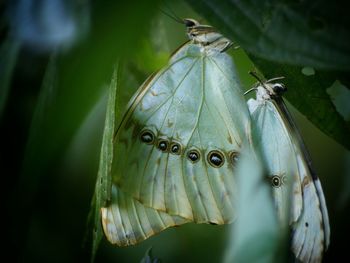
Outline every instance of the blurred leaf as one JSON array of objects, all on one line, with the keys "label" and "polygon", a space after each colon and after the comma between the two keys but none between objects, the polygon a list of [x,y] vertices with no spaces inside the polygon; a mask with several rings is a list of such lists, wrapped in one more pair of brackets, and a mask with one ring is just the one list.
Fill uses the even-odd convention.
[{"label": "blurred leaf", "polygon": [[169,59],[169,53],[165,52],[161,49],[155,50],[155,49],[152,45],[152,43],[148,40],[144,39],[142,42],[142,46],[139,48],[138,52],[135,53],[135,57],[136,63],[139,69],[150,72],[159,70],[163,66],[166,64]]},{"label": "blurred leaf", "polygon": [[162,262],[157,258],[154,258],[152,255],[152,248],[150,248],[146,251],[145,255],[140,262],[141,263],[158,263]]},{"label": "blurred leaf", "polygon": [[20,48],[20,43],[14,39],[8,38],[1,44],[0,49],[0,117],[1,117],[6,104],[7,99],[10,87],[12,75],[14,68],[16,64],[17,58]]},{"label": "blurred leaf", "polygon": [[[106,106],[110,90],[107,85],[105,91],[101,96],[94,106],[86,116],[84,120],[81,124],[70,144],[70,145],[65,154],[60,177],[67,184],[66,189],[69,190],[69,188],[75,189],[81,186],[81,181],[88,183],[89,181],[86,175],[94,174],[92,179],[95,185],[96,183],[96,172],[98,168],[102,142],[103,129],[100,128],[104,126],[106,119]],[[82,243],[88,255],[92,258],[91,247],[95,232],[93,231],[95,221],[96,193],[95,191],[90,206],[90,210],[88,215],[87,224],[85,228],[85,236]],[[74,201],[79,202],[78,200],[69,200],[69,196],[65,195],[72,205]],[[88,194],[91,199],[91,193],[89,190]],[[83,192],[78,192],[81,197]]]},{"label": "blurred leaf", "polygon": [[259,0],[246,1],[232,0],[187,0],[196,10],[228,37],[236,41],[243,48],[258,57],[282,63],[303,66],[310,66],[320,69],[350,70],[350,48],[348,44],[350,42],[349,19],[346,8],[343,8],[342,1],[331,1],[321,0],[317,1],[267,0],[263,1]]},{"label": "blurred leaf", "polygon": [[329,72],[315,71],[315,74],[308,76],[302,73],[302,67],[283,65],[261,59],[251,56],[251,57],[255,64],[267,79],[282,76],[286,78],[280,81],[285,84],[288,89],[284,96],[288,101],[311,121],[315,125],[326,134],[348,149],[350,149],[350,127],[341,114],[336,109],[330,97],[327,92],[327,89],[335,82],[335,75]]},{"label": "blurred leaf", "polygon": [[[21,175],[19,181],[19,185],[14,199],[17,201],[15,208],[20,210],[30,218],[32,211],[32,207],[35,200],[42,173],[46,167],[46,160],[52,156],[48,155],[41,155],[39,145],[43,146],[40,142],[42,135],[46,132],[42,128],[44,124],[49,118],[49,112],[54,101],[57,89],[57,55],[53,54],[50,58],[44,76],[31,122],[30,128],[24,155],[24,159],[22,165]],[[30,223],[30,219],[23,222],[22,218],[13,218],[15,227],[13,230],[17,235],[24,235]],[[39,162],[43,165],[38,165]]]},{"label": "blurred leaf", "polygon": [[111,171],[113,155],[113,140],[114,134],[116,127],[115,123],[116,121],[116,95],[118,88],[118,66],[116,66],[113,75],[110,85],[108,99],[104,129],[102,143],[99,168],[96,183],[92,206],[90,214],[93,213],[94,215],[93,243],[92,250],[92,261],[94,260],[99,244],[103,236],[103,232],[101,222],[101,207],[107,206],[107,202],[110,198],[111,190]]},{"label": "blurred leaf", "polygon": [[286,241],[287,233],[278,222],[270,188],[263,176],[263,167],[250,150],[246,148],[242,153],[240,160],[237,167],[237,188],[238,193],[236,202],[237,208],[237,220],[232,224],[229,244],[227,248],[224,263],[238,262],[242,263],[249,262],[271,263],[276,262],[284,262],[284,251],[287,251]]},{"label": "blurred leaf", "polygon": [[[37,156],[37,140],[39,136],[42,136],[42,127],[49,118],[49,114],[48,113],[54,101],[57,92],[58,84],[57,54],[55,53],[51,55],[51,56],[47,65],[41,88],[31,122],[28,139],[25,152],[25,156],[23,165],[23,169],[24,173],[29,173],[32,167],[33,163],[40,158],[44,158],[44,156]],[[25,183],[28,193],[33,194],[38,183],[40,173],[34,173],[31,177],[23,175],[24,181],[28,180],[32,183],[28,184],[34,188],[32,189]],[[36,167],[36,171],[40,171],[45,167]],[[28,202],[31,198],[28,196]]]},{"label": "blurred leaf", "polygon": [[55,0],[38,1],[34,0],[18,0],[11,3],[11,10],[10,21],[12,25],[12,32],[24,45],[28,45],[37,52],[50,51],[55,51],[58,47],[61,49],[71,47],[77,40],[82,38],[88,32],[90,20],[90,1],[86,0],[73,1]]}]

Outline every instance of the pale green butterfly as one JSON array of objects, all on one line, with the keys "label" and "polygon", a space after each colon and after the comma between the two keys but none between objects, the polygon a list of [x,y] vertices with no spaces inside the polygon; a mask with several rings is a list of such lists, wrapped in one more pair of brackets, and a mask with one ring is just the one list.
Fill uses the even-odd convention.
[{"label": "pale green butterfly", "polygon": [[202,25],[192,19],[184,19],[190,41],[181,46],[172,56],[168,65],[159,72],[147,79],[133,97],[114,138],[114,152],[112,168],[112,194],[110,205],[102,209],[102,223],[106,237],[112,243],[121,246],[135,244],[168,227],[188,222],[220,224],[232,222],[235,216],[232,201],[234,181],[234,167],[240,151],[243,140],[250,137],[250,115],[240,87],[231,57],[223,52],[233,44],[210,26]]},{"label": "pale green butterfly", "polygon": [[[248,104],[252,119],[254,132],[259,138],[257,144],[265,164],[273,190],[274,199],[278,214],[281,221],[287,220],[291,226],[292,230],[292,250],[297,258],[303,262],[321,262],[323,253],[328,248],[330,237],[330,231],[328,215],[324,194],[319,180],[311,165],[311,159],[295,123],[286,107],[281,96],[286,90],[283,84],[277,83],[273,83],[277,78],[264,82],[260,81],[257,76],[253,74],[259,81],[258,85],[253,88],[256,92],[256,99],[249,99]],[[288,184],[291,184],[291,190],[292,199],[289,218],[284,217],[289,214],[285,205],[289,203],[282,199],[289,198],[285,193]],[[285,161],[287,158],[289,167],[288,168]]]}]

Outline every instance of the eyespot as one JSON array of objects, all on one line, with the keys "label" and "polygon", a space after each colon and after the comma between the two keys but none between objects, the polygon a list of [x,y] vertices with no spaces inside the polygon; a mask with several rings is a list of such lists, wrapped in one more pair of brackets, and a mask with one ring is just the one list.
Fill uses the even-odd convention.
[{"label": "eyespot", "polygon": [[271,177],[271,183],[273,187],[277,188],[281,186],[281,178],[277,175],[275,175]]},{"label": "eyespot", "polygon": [[193,163],[194,163],[198,162],[200,158],[200,154],[198,150],[194,149],[193,149],[191,150],[187,153],[187,155],[188,159]]},{"label": "eyespot", "polygon": [[208,161],[210,165],[217,168],[222,166],[223,165],[225,161],[224,156],[220,151],[214,150],[210,152],[209,151],[207,158]]},{"label": "eyespot", "polygon": [[229,158],[232,164],[235,166],[239,158],[239,153],[234,151],[230,151],[229,154]]},{"label": "eyespot", "polygon": [[141,132],[140,137],[141,141],[147,144],[152,144],[154,141],[155,136],[154,136],[153,132],[147,129],[146,129]]},{"label": "eyespot", "polygon": [[181,146],[180,144],[176,142],[172,142],[170,145],[170,152],[174,154],[179,155],[181,154]]},{"label": "eyespot", "polygon": [[166,152],[168,149],[169,144],[167,140],[161,139],[160,139],[157,144],[157,148],[163,152]]}]

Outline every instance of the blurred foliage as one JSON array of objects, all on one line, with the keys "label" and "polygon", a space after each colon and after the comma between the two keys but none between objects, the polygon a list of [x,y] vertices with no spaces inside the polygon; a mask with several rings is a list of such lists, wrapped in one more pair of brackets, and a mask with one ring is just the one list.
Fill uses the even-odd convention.
[{"label": "blurred foliage", "polygon": [[8,38],[3,41],[0,47],[0,103],[0,118],[2,115],[3,109],[5,108],[9,90],[10,86],[10,81],[12,77],[13,70],[16,63],[17,58],[20,46],[18,41]]},{"label": "blurred foliage", "polygon": [[48,0],[44,1],[32,0],[18,0],[9,2],[9,14],[13,37],[22,43],[37,49],[38,52],[48,52],[58,47],[61,49],[70,47],[78,40],[85,36],[88,31],[90,24],[89,8],[90,8],[89,0],[78,0],[66,1]]},{"label": "blurred foliage", "polygon": [[[86,230],[86,221],[98,171],[109,86],[117,59],[122,61],[118,76],[120,87],[117,98],[116,123],[120,120],[127,103],[133,93],[150,74],[164,65],[172,51],[187,40],[184,27],[160,12],[161,1],[144,2],[100,1],[76,1],[70,6],[64,6],[76,27],[77,38],[68,45],[47,45],[43,47],[19,37],[13,18],[25,21],[26,17],[18,18],[5,10],[15,10],[18,3],[22,4],[27,1],[9,1],[0,4],[1,19],[0,38],[1,42],[0,59],[0,105],[3,109],[0,121],[1,140],[0,153],[4,190],[5,248],[14,262],[73,262],[90,260],[90,244],[82,248],[83,237]],[[178,17],[192,17],[204,23],[212,24],[241,45],[242,49],[229,51],[235,62],[244,88],[248,89],[255,81],[246,73],[257,66],[266,77],[285,76],[288,88],[287,99],[327,134],[334,132],[333,138],[347,146],[343,120],[330,105],[329,96],[323,91],[331,85],[333,80],[324,80],[327,72],[349,88],[347,73],[349,69],[347,42],[341,41],[345,36],[342,32],[333,34],[303,31],[303,37],[311,36],[309,44],[303,47],[308,59],[305,63],[302,56],[296,56],[301,45],[294,34],[299,21],[305,24],[299,14],[297,20],[284,20],[282,24],[269,22],[272,30],[277,25],[279,30],[262,45],[255,45],[263,32],[257,25],[255,30],[249,29],[253,22],[248,23],[245,17],[259,19],[270,10],[275,12],[277,18],[287,18],[292,15],[311,10],[296,8],[290,15],[287,3],[296,3],[308,1],[282,1],[275,10],[274,1],[251,1],[244,4],[243,8],[228,8],[225,1],[187,1],[204,16],[198,16],[185,2],[179,1],[163,5],[162,9],[171,8]],[[349,163],[348,152],[314,127],[289,104],[309,148],[323,185],[329,211],[332,235],[331,246],[325,257],[326,262],[337,262],[342,257],[347,255],[347,235],[349,231]],[[203,262],[216,262],[223,259],[231,231],[229,226],[196,225],[189,224],[181,227],[170,229],[134,247],[122,248],[113,247],[103,239],[101,247],[96,256],[96,262],[139,262],[149,247],[153,246],[154,254],[164,262],[194,261]],[[316,10],[328,13],[326,22],[330,21],[336,30],[348,30],[342,20],[348,19],[348,15],[338,15],[334,20],[332,15],[346,11],[340,3],[320,1],[328,8]],[[304,66],[314,67],[316,74],[308,77],[300,73]],[[56,12],[54,8],[43,9],[42,1],[28,1],[38,7],[29,9]],[[323,115],[311,114],[319,106]],[[9,35],[17,44],[8,46]],[[73,11],[82,4],[84,12]],[[281,31],[284,26],[290,26],[295,29]],[[63,21],[56,17],[55,24]],[[243,50],[249,51],[250,60]],[[216,4],[208,8],[208,2]],[[283,45],[280,41],[286,41],[289,45]],[[287,38],[287,32],[294,32]]]}]

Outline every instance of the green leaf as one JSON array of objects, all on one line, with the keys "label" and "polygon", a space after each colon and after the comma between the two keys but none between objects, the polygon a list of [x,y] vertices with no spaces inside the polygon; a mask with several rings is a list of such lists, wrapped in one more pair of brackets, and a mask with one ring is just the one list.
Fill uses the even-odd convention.
[{"label": "green leaf", "polygon": [[0,49],[0,118],[2,114],[5,107],[8,95],[13,71],[16,64],[17,58],[20,48],[20,43],[12,39],[8,38],[1,44]]},{"label": "green leaf", "polygon": [[302,73],[303,67],[283,65],[277,63],[271,62],[252,56],[251,57],[255,64],[267,79],[282,76],[286,78],[280,81],[283,82],[288,89],[284,96],[288,101],[311,121],[315,125],[326,134],[348,149],[350,149],[350,136],[349,138],[350,129],[349,125],[341,114],[337,110],[326,90],[332,86],[337,76],[329,72],[315,71],[313,75],[306,75]]},{"label": "green leaf", "polygon": [[278,62],[302,66],[310,66],[320,69],[350,70],[350,48],[348,44],[350,40],[349,19],[346,8],[336,1],[328,1],[322,0],[316,1],[308,0],[304,1],[254,0],[250,1],[228,0],[187,0],[192,6],[196,10],[228,37],[234,40],[243,48],[258,57]]},{"label": "green leaf", "polygon": [[108,102],[107,105],[106,116],[101,149],[99,169],[96,182],[95,191],[93,198],[91,211],[89,218],[93,213],[94,215],[93,244],[92,245],[92,260],[94,260],[99,244],[103,236],[103,232],[101,224],[101,216],[100,209],[107,205],[107,201],[110,199],[111,183],[111,171],[113,156],[113,140],[114,134],[116,127],[115,123],[116,119],[116,95],[118,87],[118,66],[116,66],[113,75],[109,88]]}]

